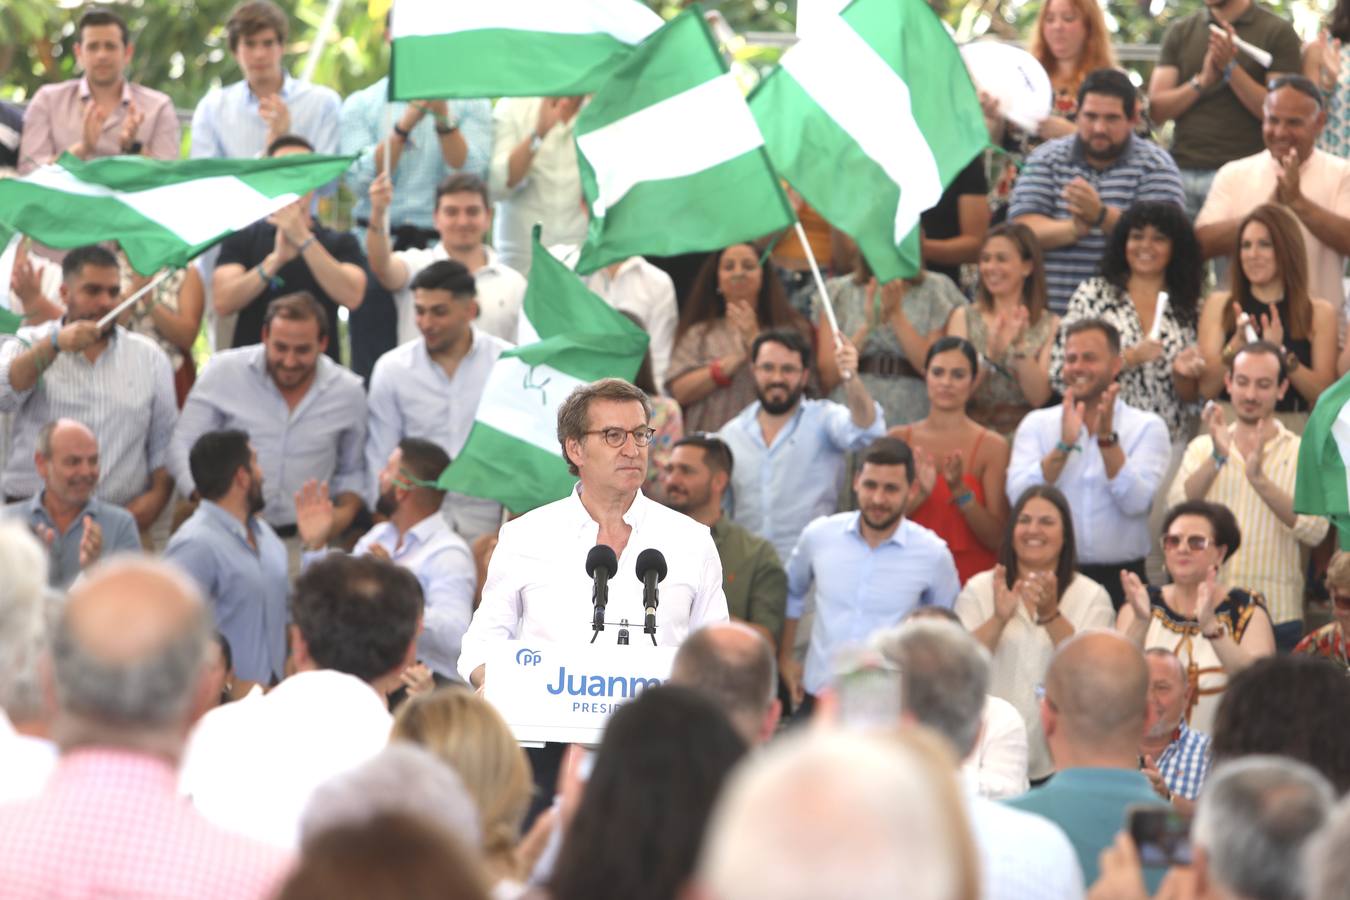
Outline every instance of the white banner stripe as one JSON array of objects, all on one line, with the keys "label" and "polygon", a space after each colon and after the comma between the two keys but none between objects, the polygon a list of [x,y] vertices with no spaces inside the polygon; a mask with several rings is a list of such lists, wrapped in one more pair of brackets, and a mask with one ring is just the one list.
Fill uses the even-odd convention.
[{"label": "white banner stripe", "polygon": [[706,171],[762,146],[764,140],[732,74],[725,74],[576,138],[578,147],[596,172],[598,195],[593,205],[593,213],[600,218],[638,183],[684,177]]},{"label": "white banner stripe", "polygon": [[1346,489],[1347,497],[1350,497],[1350,403],[1346,403],[1341,409],[1331,426],[1331,433],[1337,445],[1342,463],[1345,467]]},{"label": "white banner stripe", "polygon": [[637,0],[491,0],[395,0],[391,38],[440,35],[487,29],[498,29],[566,35],[607,34],[626,44],[635,45],[661,26],[663,19]]},{"label": "white banner stripe", "polygon": [[102,185],[82,181],[61,166],[47,165],[36,170],[22,180],[33,185],[77,196],[110,198],[118,201],[164,228],[188,245],[194,245],[216,237],[226,230],[238,230],[297,200],[295,193],[269,198],[235,176],[218,176],[180,182],[136,192],[121,193]]},{"label": "white banner stripe", "polygon": [[513,356],[498,360],[491,371],[476,414],[476,420],[558,457],[562,456],[556,433],[557,409],[574,388],[587,383],[547,365],[532,366]]},{"label": "white banner stripe", "polygon": [[[938,203],[943,191],[940,174],[932,151],[913,116],[909,87],[841,17],[830,17],[813,23],[813,31],[781,57],[781,66],[901,189],[895,220],[895,240],[897,244],[917,226],[921,213]],[[857,89],[860,84],[869,86],[864,92]]]}]

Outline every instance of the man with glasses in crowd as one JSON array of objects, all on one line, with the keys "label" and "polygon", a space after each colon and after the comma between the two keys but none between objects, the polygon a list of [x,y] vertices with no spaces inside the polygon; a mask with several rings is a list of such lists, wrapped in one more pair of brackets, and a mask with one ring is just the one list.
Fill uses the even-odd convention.
[{"label": "man with glasses in crowd", "polygon": [[731,520],[769,541],[785,563],[805,526],[816,518],[836,511],[848,453],[864,449],[885,432],[884,415],[857,374],[858,352],[849,340],[841,335],[837,358],[845,386],[846,405],[819,399],[802,399],[810,377],[811,345],[799,331],[786,329],[761,332],[752,343],[750,357],[758,399],[725,425],[719,433],[740,463],[732,477]]},{"label": "man with glasses in crowd", "polygon": [[1208,406],[1205,416],[1208,433],[1190,442],[1168,494],[1169,507],[1185,500],[1205,499],[1228,507],[1242,524],[1242,544],[1225,562],[1223,580],[1263,595],[1272,620],[1277,648],[1288,652],[1302,638],[1306,551],[1323,541],[1331,524],[1326,518],[1296,514],[1292,506],[1301,438],[1286,428],[1274,414],[1276,405],[1290,387],[1283,349],[1271,343],[1258,342],[1245,345],[1232,359],[1224,379],[1237,421],[1229,425],[1221,407]]},{"label": "man with glasses in crowd", "polygon": [[1262,131],[1265,150],[1225,164],[1216,174],[1206,202],[1194,221],[1204,257],[1226,257],[1233,253],[1241,220],[1260,204],[1279,203],[1298,219],[1307,251],[1309,296],[1327,300],[1341,316],[1345,293],[1342,282],[1346,258],[1350,253],[1350,162],[1316,148],[1315,143],[1326,123],[1326,107],[1320,91],[1311,80],[1300,75],[1282,75],[1271,79],[1264,103]]},{"label": "man with glasses in crowd", "polygon": [[[691,631],[709,622],[729,620],[719,558],[708,528],[645,497],[640,490],[648,469],[651,406],[646,394],[624,380],[609,378],[575,388],[558,408],[557,436],[570,471],[579,477],[579,486],[566,497],[505,524],[490,563],[480,605],[463,639],[458,668],[461,676],[477,687],[483,686],[489,646],[505,638],[560,643],[583,643],[592,641],[592,578],[587,571],[589,554],[598,545],[608,545],[617,559],[617,570],[610,578],[605,623],[629,622],[632,641],[644,641],[643,585],[636,576],[637,557],[650,547],[663,553],[668,571],[661,583],[655,642],[662,646],[678,646]],[[597,640],[612,644],[618,629],[609,624]]]}]

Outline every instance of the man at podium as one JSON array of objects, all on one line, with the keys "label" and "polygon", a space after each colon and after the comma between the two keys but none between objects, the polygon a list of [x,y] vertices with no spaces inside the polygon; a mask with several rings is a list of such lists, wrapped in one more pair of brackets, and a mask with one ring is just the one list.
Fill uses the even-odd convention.
[{"label": "man at podium", "polygon": [[[660,583],[655,635],[658,646],[678,646],[691,631],[709,622],[729,620],[719,556],[706,526],[648,499],[639,491],[648,470],[651,404],[644,392],[623,380],[610,378],[575,388],[558,410],[557,435],[570,470],[581,480],[572,494],[503,525],[490,563],[480,605],[464,637],[457,670],[476,687],[482,687],[488,647],[498,640],[517,639],[555,643],[616,642],[620,622],[626,620],[634,642],[651,640],[644,633],[643,581],[637,575],[638,557],[651,548],[663,554],[667,571]],[[618,565],[610,577],[604,631],[593,631],[593,549],[602,544],[612,549]]]}]

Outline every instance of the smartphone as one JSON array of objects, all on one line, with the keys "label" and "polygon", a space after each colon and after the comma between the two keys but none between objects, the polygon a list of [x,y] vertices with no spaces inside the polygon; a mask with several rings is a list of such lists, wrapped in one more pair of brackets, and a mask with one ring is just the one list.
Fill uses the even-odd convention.
[{"label": "smartphone", "polygon": [[1128,806],[1126,813],[1127,828],[1136,846],[1142,866],[1164,868],[1190,864],[1192,860],[1190,833],[1191,820],[1169,805],[1153,804]]}]

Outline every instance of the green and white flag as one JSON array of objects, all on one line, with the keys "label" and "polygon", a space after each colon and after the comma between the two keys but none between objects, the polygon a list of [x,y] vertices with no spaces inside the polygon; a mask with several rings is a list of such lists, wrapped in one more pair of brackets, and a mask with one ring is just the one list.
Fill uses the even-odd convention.
[{"label": "green and white flag", "polygon": [[0,226],[16,230],[49,247],[67,249],[104,241],[117,241],[136,270],[147,275],[167,265],[180,266],[219,241],[342,175],[356,157],[294,154],[264,159],[201,159],[168,161],[134,157],[107,157],[85,162],[66,152],[52,165],[43,166],[24,177],[0,180]]},{"label": "green and white flag", "polygon": [[921,266],[917,226],[921,213],[937,203],[946,187],[989,141],[977,95],[954,43],[926,0],[855,0],[838,16],[823,17],[790,49],[749,100],[777,171],[832,225],[852,236],[881,282],[916,275]]},{"label": "green and white flag", "polygon": [[15,230],[0,224],[0,251],[0,334],[14,334],[22,323],[22,317],[10,311],[11,303],[11,280],[18,249],[23,236]]},{"label": "green and white flag", "polygon": [[696,4],[654,33],[617,67],[576,119],[575,132],[582,183],[591,214],[590,229],[576,268],[584,274],[637,254],[668,255],[718,249],[734,243],[753,240],[792,224],[795,217],[765,151],[763,137]]},{"label": "green and white flag", "polygon": [[569,472],[556,436],[557,410],[574,388],[608,376],[632,380],[645,356],[649,336],[584,286],[578,277],[540,245],[536,225],[530,276],[523,308],[522,334],[537,335],[537,340],[503,353],[495,364],[482,395],[472,429],[464,448],[439,479],[441,489],[497,500],[513,513],[522,513],[566,496],[577,480]]},{"label": "green and white flag", "polygon": [[1301,439],[1296,474],[1294,508],[1297,513],[1329,517],[1338,530],[1341,550],[1350,550],[1350,404],[1350,375],[1346,375],[1333,385],[1322,392],[1307,422]]},{"label": "green and white flag", "polygon": [[558,96],[591,93],[603,83],[607,70],[662,24],[662,19],[639,0],[395,0],[391,25],[390,100],[519,96]]}]

